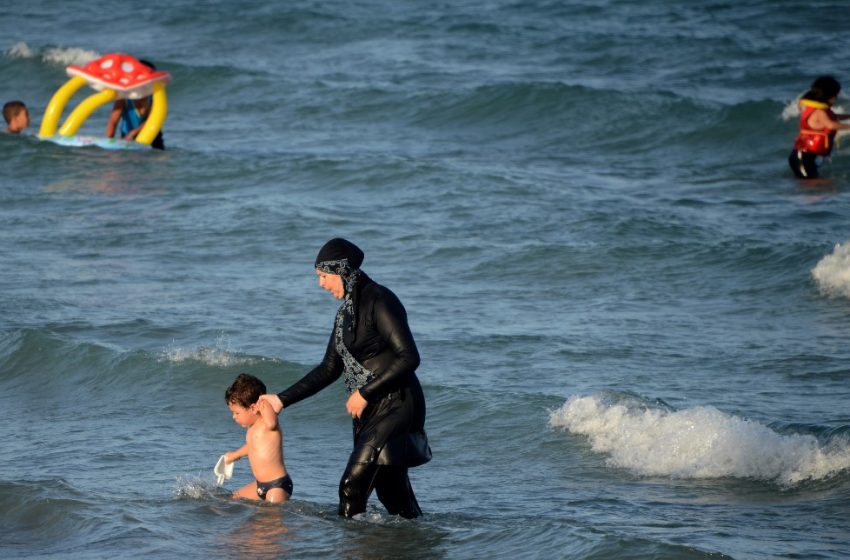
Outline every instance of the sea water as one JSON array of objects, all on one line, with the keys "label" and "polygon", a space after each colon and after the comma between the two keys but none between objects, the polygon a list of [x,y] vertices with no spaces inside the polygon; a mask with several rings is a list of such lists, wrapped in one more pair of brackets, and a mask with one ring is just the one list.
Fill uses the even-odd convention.
[{"label": "sea water", "polygon": [[[845,558],[850,556],[850,229],[850,154],[840,145],[821,171],[828,180],[811,186],[793,179],[785,161],[797,128],[796,99],[816,76],[830,72],[846,83],[850,17],[844,2],[775,0],[680,2],[647,1],[285,2],[152,1],[115,7],[79,1],[6,1],[0,23],[0,98],[25,100],[37,132],[45,106],[67,77],[64,68],[116,50],[144,58],[172,74],[164,152],[121,152],[60,146],[28,136],[0,135],[0,435],[0,556],[7,558],[628,558]],[[401,297],[418,345],[434,460],[410,473],[425,518],[412,522],[389,517],[373,496],[367,513],[351,521],[337,517],[337,484],[352,444],[339,383],[282,413],[286,460],[296,486],[292,500],[280,507],[230,501],[228,493],[253,479],[244,461],[224,488],[215,487],[212,468],[221,453],[241,446],[245,431],[232,421],[222,394],[238,372],[251,372],[279,392],[321,360],[338,303],[318,288],[312,265],[319,246],[335,235],[349,238],[365,250],[364,270]],[[92,115],[80,133],[102,135],[108,108]]]}]

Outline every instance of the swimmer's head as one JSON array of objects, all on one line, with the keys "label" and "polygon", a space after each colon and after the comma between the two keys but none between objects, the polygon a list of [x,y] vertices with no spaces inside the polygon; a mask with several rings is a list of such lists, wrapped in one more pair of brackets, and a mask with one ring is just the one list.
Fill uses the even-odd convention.
[{"label": "swimmer's head", "polygon": [[25,104],[21,101],[16,100],[5,103],[3,107],[3,116],[8,126],[8,132],[19,133],[30,125],[30,118],[28,110]]},{"label": "swimmer's head", "polygon": [[812,84],[810,88],[802,97],[809,100],[830,104],[834,103],[841,89],[841,85],[833,76],[825,75],[817,78]]}]

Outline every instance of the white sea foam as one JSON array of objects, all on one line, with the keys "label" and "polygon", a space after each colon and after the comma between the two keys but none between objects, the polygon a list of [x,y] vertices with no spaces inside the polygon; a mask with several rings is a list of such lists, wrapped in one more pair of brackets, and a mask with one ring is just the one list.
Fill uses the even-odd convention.
[{"label": "white sea foam", "polygon": [[10,58],[17,58],[30,59],[40,56],[43,62],[66,66],[71,64],[84,65],[102,55],[94,51],[73,47],[51,47],[39,52],[31,47],[25,42],[18,42],[6,51],[6,56]]},{"label": "white sea foam", "polygon": [[613,467],[628,469],[641,475],[699,479],[729,477],[758,479],[789,487],[808,480],[821,480],[850,469],[850,441],[838,441],[826,446],[810,435],[782,435],[757,422],[725,413],[711,407],[698,407],[677,411],[655,410],[644,407],[628,407],[621,404],[606,404],[604,400],[595,396],[573,396],[560,408],[551,413],[549,421],[550,428],[561,429],[588,437],[594,451],[610,455],[606,462]]},{"label": "white sea foam", "polygon": [[70,47],[72,48],[47,48],[42,54],[42,60],[46,62],[58,64],[64,66],[73,64],[82,66],[102,55],[94,51]]},{"label": "white sea foam", "polygon": [[781,116],[784,122],[786,121],[798,118],[800,115],[799,102],[799,98],[796,98],[788,102],[787,102],[783,109]]},{"label": "white sea foam", "polygon": [[26,59],[33,58],[36,56],[34,52],[27,43],[23,42],[18,42],[6,51],[7,57],[12,58],[22,58]]},{"label": "white sea foam", "polygon": [[832,253],[823,257],[812,270],[811,273],[817,284],[821,293],[834,297],[845,297],[850,298],[850,244],[836,244]]}]

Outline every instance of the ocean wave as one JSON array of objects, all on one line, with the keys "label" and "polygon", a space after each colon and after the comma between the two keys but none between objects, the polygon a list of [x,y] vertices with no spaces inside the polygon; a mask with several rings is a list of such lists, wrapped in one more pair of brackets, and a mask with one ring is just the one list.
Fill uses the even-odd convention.
[{"label": "ocean wave", "polygon": [[588,437],[594,451],[608,455],[608,466],[627,469],[643,476],[666,476],[685,479],[742,478],[767,481],[789,489],[805,482],[827,480],[850,471],[850,439],[840,436],[823,441],[810,434],[781,434],[758,422],[723,412],[713,407],[703,406],[680,410],[654,407],[616,399],[612,400],[598,396],[571,396],[564,405],[550,414],[549,427]]},{"label": "ocean wave", "polygon": [[555,82],[505,82],[507,83],[481,85],[471,90],[455,92],[448,95],[444,92],[429,94],[415,104],[420,107],[415,122],[422,125],[447,124],[454,126],[466,126],[485,123],[496,124],[507,122],[525,123],[530,119],[553,119],[556,115],[567,116],[572,115],[576,104],[585,102],[597,94],[588,88]]},{"label": "ocean wave", "polygon": [[62,479],[28,481],[0,481],[0,523],[4,528],[4,535],[0,537],[0,550],[6,546],[26,546],[38,542],[44,547],[51,547],[57,542],[91,530],[94,524],[91,513],[92,508],[91,503],[78,491]]},{"label": "ocean wave", "polygon": [[22,379],[27,381],[37,375],[43,375],[52,368],[65,372],[81,369],[93,369],[109,365],[115,356],[114,350],[95,344],[73,340],[50,330],[25,329],[4,333],[0,338],[0,380]]},{"label": "ocean wave", "polygon": [[43,62],[57,65],[66,66],[71,64],[80,65],[84,65],[102,55],[97,52],[77,47],[46,47],[42,49],[34,48],[29,45],[25,42],[18,42],[7,50],[5,53],[8,58],[15,59],[27,59],[40,58]]},{"label": "ocean wave", "polygon": [[[417,109],[410,122],[414,126],[449,129],[464,135],[473,135],[491,142],[500,142],[523,138],[539,149],[561,151],[568,149],[572,152],[584,150],[628,153],[668,145],[668,134],[659,134],[670,127],[660,123],[657,114],[694,114],[696,107],[692,100],[663,93],[598,90],[588,86],[546,81],[518,81],[484,84],[470,89],[425,93],[409,105]],[[487,136],[481,137],[482,129]]]},{"label": "ocean wave", "polygon": [[133,387],[139,390],[153,390],[179,379],[187,379],[201,386],[219,386],[224,372],[231,373],[250,367],[253,373],[260,375],[266,371],[277,371],[287,364],[278,359],[241,354],[232,348],[222,335],[211,345],[183,346],[172,345],[158,352],[138,349],[128,349],[81,340],[51,330],[25,329],[0,334],[0,383],[8,390],[39,386],[47,379],[51,386],[61,385],[70,393],[86,394],[110,392],[115,387]]},{"label": "ocean wave", "polygon": [[812,270],[811,273],[821,293],[831,297],[841,297],[850,298],[850,244],[836,244],[832,253],[823,257]]},{"label": "ocean wave", "polygon": [[196,362],[209,366],[226,368],[240,366],[251,366],[268,360],[242,354],[232,348],[229,341],[220,335],[212,346],[193,346],[185,347],[172,345],[159,353],[158,361],[179,364],[190,362]]},{"label": "ocean wave", "polygon": [[680,153],[690,160],[697,149],[702,155],[717,152],[719,158],[728,158],[729,145],[734,145],[736,153],[751,153],[768,126],[774,134],[785,134],[788,125],[776,119],[777,102],[766,100],[750,100],[729,104],[708,101],[683,94],[655,88],[631,89],[599,89],[591,86],[553,81],[521,80],[480,84],[474,87],[444,91],[426,91],[413,98],[398,100],[384,93],[385,103],[374,103],[374,111],[369,116],[398,107],[410,107],[411,116],[398,115],[415,127],[446,129],[458,134],[480,136],[483,130],[489,143],[523,139],[533,144],[537,150],[605,152],[620,157],[656,151]]}]

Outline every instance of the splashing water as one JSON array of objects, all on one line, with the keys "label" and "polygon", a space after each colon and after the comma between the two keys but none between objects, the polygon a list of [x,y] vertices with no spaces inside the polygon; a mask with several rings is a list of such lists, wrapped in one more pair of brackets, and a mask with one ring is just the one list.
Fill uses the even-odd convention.
[{"label": "splashing water", "polygon": [[786,488],[808,480],[821,480],[850,469],[850,442],[843,441],[824,446],[812,435],[782,435],[759,423],[724,413],[712,407],[698,407],[678,411],[635,409],[619,404],[606,404],[601,398],[573,396],[561,407],[550,414],[549,426],[554,429],[561,429],[588,437],[594,451],[610,455],[607,461],[610,466],[628,469],[643,475],[701,479],[726,477],[747,478],[774,482]]},{"label": "splashing water", "polygon": [[822,294],[834,297],[850,297],[850,244],[836,244],[833,253],[822,258],[812,270],[811,274],[817,283]]},{"label": "splashing water", "polygon": [[160,355],[160,360],[173,363],[181,363],[189,361],[196,361],[210,366],[221,367],[229,367],[245,365],[252,365],[257,361],[253,358],[239,355],[237,351],[231,348],[230,342],[223,336],[219,336],[213,346],[202,346],[186,348],[172,346],[163,351]]},{"label": "splashing water", "polygon": [[176,478],[176,485],[174,491],[175,497],[183,498],[198,499],[210,498],[218,496],[226,492],[217,487],[211,479],[196,477],[181,476]]}]

